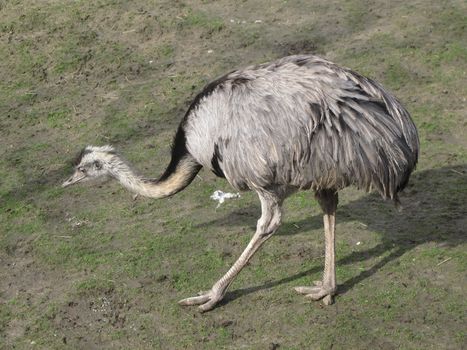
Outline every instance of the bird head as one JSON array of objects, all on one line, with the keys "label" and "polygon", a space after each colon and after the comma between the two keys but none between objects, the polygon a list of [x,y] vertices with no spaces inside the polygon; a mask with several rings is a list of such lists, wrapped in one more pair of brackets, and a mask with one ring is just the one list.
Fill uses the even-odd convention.
[{"label": "bird head", "polygon": [[110,172],[112,162],[115,158],[115,152],[112,146],[103,146],[99,147],[93,146],[87,146],[79,153],[73,162],[74,170],[74,174],[62,184],[62,187],[67,187],[77,183],[108,176]]}]

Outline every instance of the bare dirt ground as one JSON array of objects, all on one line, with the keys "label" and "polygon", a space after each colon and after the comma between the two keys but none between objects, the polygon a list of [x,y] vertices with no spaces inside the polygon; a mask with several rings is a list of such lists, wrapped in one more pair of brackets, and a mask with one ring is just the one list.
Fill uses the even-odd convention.
[{"label": "bare dirt ground", "polygon": [[[467,7],[464,1],[240,1],[35,1],[0,1],[0,310],[0,349],[332,349],[465,349],[466,309],[467,144],[466,136]],[[400,213],[375,195],[348,189],[342,192],[337,217],[337,274],[340,294],[329,308],[296,295],[292,288],[320,278],[323,267],[323,231],[320,211],[311,193],[299,193],[287,200],[285,223],[234,282],[220,307],[203,315],[194,308],[181,308],[176,301],[210,287],[238,257],[252,235],[259,212],[259,202],[251,192],[218,208],[208,197],[216,189],[231,191],[226,182],[203,170],[188,189],[168,200],[134,199],[114,182],[63,190],[58,186],[71,171],[70,159],[84,144],[114,144],[144,175],[157,176],[167,164],[172,136],[192,98],[206,83],[229,70],[295,53],[315,53],[376,79],[395,93],[410,111],[419,129],[422,150],[419,165],[402,197],[404,210]]]}]

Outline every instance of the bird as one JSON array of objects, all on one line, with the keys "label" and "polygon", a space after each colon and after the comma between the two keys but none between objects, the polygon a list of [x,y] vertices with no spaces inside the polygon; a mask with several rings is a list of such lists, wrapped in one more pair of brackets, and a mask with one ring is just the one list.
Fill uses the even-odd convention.
[{"label": "bird", "polygon": [[351,185],[368,192],[374,190],[399,206],[399,192],[403,190],[416,166],[419,154],[419,141],[417,129],[409,113],[391,92],[375,81],[318,56],[304,54],[284,57],[273,61],[232,71],[209,83],[196,95],[179,125],[173,140],[170,162],[160,177],[151,179],[142,177],[110,146],[86,146],[75,158],[73,175],[63,183],[63,187],[104,176],[116,179],[129,190],[139,195],[154,198],[170,197],[187,187],[203,167],[224,179],[237,191],[256,191],[261,204],[261,214],[250,242],[232,266],[209,290],[179,301],[182,306],[197,305],[202,312],[213,309],[225,296],[229,286],[255,253],[278,229],[282,221],[282,206],[285,199],[297,191],[312,190],[323,213],[325,252],[323,278],[309,286],[299,286],[294,289],[312,300],[322,300],[325,305],[331,305],[337,292],[335,265],[335,221],[339,190]]}]

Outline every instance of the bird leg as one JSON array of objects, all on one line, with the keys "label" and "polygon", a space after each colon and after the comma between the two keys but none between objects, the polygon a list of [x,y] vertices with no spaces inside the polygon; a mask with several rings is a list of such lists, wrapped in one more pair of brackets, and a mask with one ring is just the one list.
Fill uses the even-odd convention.
[{"label": "bird leg", "polygon": [[311,287],[296,287],[295,290],[299,293],[305,295],[313,300],[318,300],[323,299],[324,305],[329,305],[333,303],[333,295],[335,295],[337,290],[336,284],[335,267],[335,213],[338,201],[338,193],[332,190],[322,190],[316,193],[316,197],[324,213],[323,219],[324,223],[325,237],[325,265],[324,269],[323,280],[314,282],[315,285]]},{"label": "bird leg", "polygon": [[179,305],[200,305],[199,308],[202,312],[211,310],[224,296],[227,289],[237,275],[249,261],[262,244],[274,234],[279,226],[281,221],[281,210],[280,206],[281,202],[275,195],[270,193],[258,192],[261,201],[262,211],[262,217],[258,220],[256,231],[248,245],[239,258],[222,278],[217,281],[210,290],[206,292],[202,292],[197,296],[184,299],[179,301]]}]

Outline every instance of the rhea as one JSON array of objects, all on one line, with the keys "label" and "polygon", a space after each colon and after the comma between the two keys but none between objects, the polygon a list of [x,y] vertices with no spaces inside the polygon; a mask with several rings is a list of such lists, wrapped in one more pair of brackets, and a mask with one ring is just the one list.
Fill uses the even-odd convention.
[{"label": "rhea", "polygon": [[337,291],[335,268],[335,218],[339,190],[351,185],[367,191],[374,189],[384,198],[398,203],[398,194],[406,185],[418,159],[419,142],[416,128],[407,111],[395,97],[378,83],[322,58],[309,55],[296,55],[283,58],[272,62],[233,71],[208,84],[195,98],[181,122],[174,138],[170,163],[158,179],[151,180],[140,176],[109,146],[84,148],[77,159],[74,174],[63,183],[64,187],[93,178],[108,176],[116,179],[129,190],[146,197],[161,198],[176,194],[190,184],[203,166],[226,180],[238,191],[252,190],[258,194],[262,211],[253,237],[236,262],[208,291],[180,301],[180,305],[199,305],[201,311],[211,310],[224,296],[230,284],[255,253],[277,230],[282,221],[281,209],[284,199],[296,191],[312,189],[324,215],[325,255],[323,279],[313,285],[295,287],[296,291],[313,300],[323,299],[324,304],[331,304]]}]

